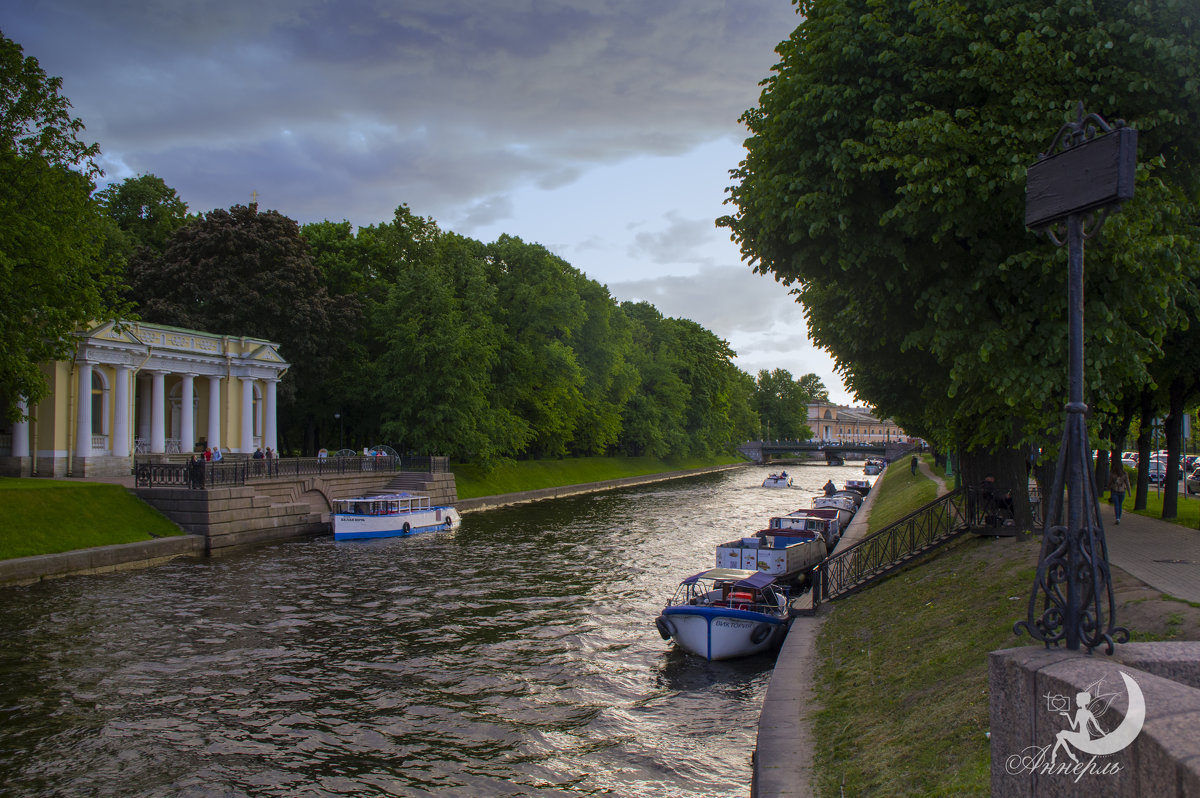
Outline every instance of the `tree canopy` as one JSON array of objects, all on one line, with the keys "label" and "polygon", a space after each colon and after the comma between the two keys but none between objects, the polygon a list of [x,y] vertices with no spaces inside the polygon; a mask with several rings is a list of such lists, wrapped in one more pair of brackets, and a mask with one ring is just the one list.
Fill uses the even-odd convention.
[{"label": "tree canopy", "polygon": [[755,269],[791,286],[806,309],[811,338],[832,354],[850,389],[915,435],[995,451],[1046,439],[1066,396],[1065,253],[1023,227],[1025,171],[1082,100],[1088,111],[1125,120],[1140,131],[1137,195],[1087,247],[1087,380],[1090,403],[1102,410],[1115,409],[1119,398],[1153,379],[1146,367],[1160,355],[1164,333],[1188,325],[1181,297],[1196,290],[1196,212],[1200,148],[1200,6],[1181,0],[1112,3],[1083,0],[968,0],[964,3],[824,0],[799,3],[803,22],[778,49],[782,60],[764,86],[759,106],[743,115],[751,136],[729,192],[734,213],[721,219]]},{"label": "tree canopy", "polygon": [[88,322],[102,318],[129,317],[129,308],[120,302],[121,269],[101,256],[107,230],[91,197],[94,179],[100,172],[94,161],[100,148],[79,139],[84,123],[70,115],[70,102],[60,94],[61,78],[48,77],[33,57],[24,57],[21,47],[0,34],[0,341],[0,416],[10,420],[18,418],[17,401],[38,402],[49,391],[38,364],[68,357],[74,346],[73,333]]}]

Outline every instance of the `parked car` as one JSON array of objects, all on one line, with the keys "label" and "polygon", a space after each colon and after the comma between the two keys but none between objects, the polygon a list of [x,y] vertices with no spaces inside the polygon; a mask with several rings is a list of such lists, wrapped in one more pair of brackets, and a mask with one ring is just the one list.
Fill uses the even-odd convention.
[{"label": "parked car", "polygon": [[1160,484],[1165,483],[1167,467],[1165,462],[1157,461],[1153,461],[1148,464],[1148,479],[1150,484]]},{"label": "parked car", "polygon": [[1186,477],[1185,484],[1186,493],[1200,493],[1200,468],[1196,468]]}]

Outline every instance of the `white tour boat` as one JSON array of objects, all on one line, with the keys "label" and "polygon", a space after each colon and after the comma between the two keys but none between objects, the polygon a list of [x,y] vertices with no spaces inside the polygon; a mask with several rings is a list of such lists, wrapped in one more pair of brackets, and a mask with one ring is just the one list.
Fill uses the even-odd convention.
[{"label": "white tour boat", "polygon": [[823,534],[818,531],[796,529],[784,530],[768,530],[759,531],[755,536],[720,544],[716,547],[716,567],[760,571],[774,577],[777,583],[803,582],[811,570],[827,556],[827,548]]},{"label": "white tour boat", "polygon": [[793,479],[786,471],[778,474],[772,473],[762,483],[762,487],[782,488],[791,487],[793,483]]},{"label": "white tour boat", "polygon": [[776,585],[774,577],[765,573],[740,569],[714,568],[684,579],[655,622],[663,640],[671,639],[684,650],[710,660],[721,660],[747,656],[770,650],[781,643],[787,631],[790,612],[786,590]]},{"label": "white tour boat", "polygon": [[431,506],[428,495],[405,493],[338,499],[334,499],[331,515],[335,540],[407,536],[424,532],[449,531],[459,527],[460,516],[452,506]]}]

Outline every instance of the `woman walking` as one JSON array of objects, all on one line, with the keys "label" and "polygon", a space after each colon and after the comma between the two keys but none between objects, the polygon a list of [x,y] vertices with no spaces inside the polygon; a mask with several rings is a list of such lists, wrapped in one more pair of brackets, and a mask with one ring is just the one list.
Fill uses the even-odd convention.
[{"label": "woman walking", "polygon": [[1123,500],[1126,493],[1129,489],[1129,483],[1128,476],[1123,466],[1119,461],[1114,464],[1107,486],[1111,494],[1111,499],[1114,506],[1115,524],[1120,525],[1123,506]]}]

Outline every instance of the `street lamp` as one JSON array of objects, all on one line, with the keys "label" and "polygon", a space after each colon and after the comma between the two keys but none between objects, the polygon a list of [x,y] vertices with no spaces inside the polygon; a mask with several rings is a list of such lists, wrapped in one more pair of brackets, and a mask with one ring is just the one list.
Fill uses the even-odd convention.
[{"label": "street lamp", "polygon": [[[1079,650],[1081,643],[1089,652],[1103,644],[1112,655],[1115,642],[1128,642],[1128,630],[1115,626],[1115,602],[1088,436],[1084,398],[1084,294],[1084,240],[1097,234],[1109,212],[1133,196],[1137,132],[1118,121],[1112,128],[1097,114],[1085,115],[1082,103],[1077,104],[1077,120],[1060,127],[1049,148],[1027,172],[1026,227],[1048,234],[1054,244],[1068,246],[1068,399],[1063,437],[1045,517],[1042,546],[1026,619],[1013,625],[1015,634],[1024,631],[1049,646],[1064,642],[1068,650]],[[1062,516],[1064,487],[1066,491],[1066,519]]]},{"label": "street lamp", "polygon": [[339,451],[345,448],[344,443],[344,422],[342,419],[342,414],[339,412],[335,412],[334,418],[339,421],[340,435],[340,440]]}]

